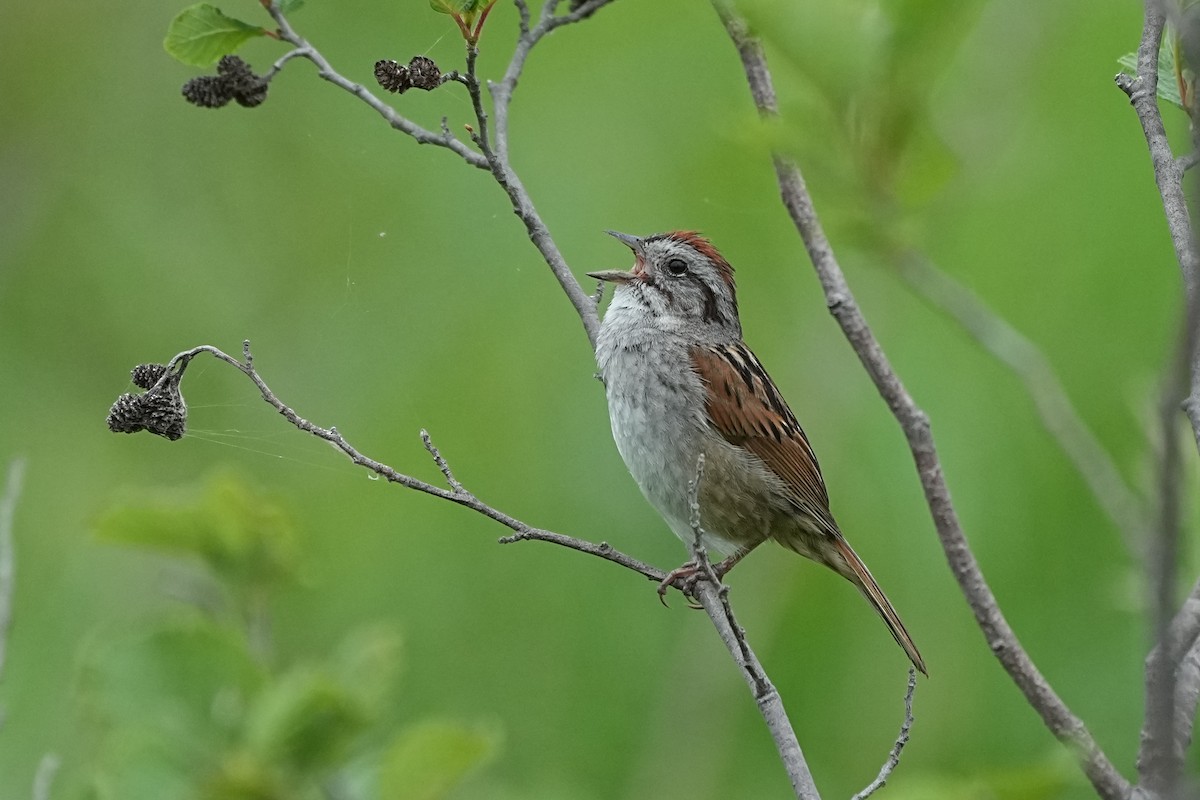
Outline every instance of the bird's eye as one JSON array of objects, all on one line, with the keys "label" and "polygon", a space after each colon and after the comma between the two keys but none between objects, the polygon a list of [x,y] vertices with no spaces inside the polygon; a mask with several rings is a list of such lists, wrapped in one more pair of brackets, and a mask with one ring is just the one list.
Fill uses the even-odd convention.
[{"label": "bird's eye", "polygon": [[677,258],[671,258],[666,265],[667,271],[674,276],[680,276],[686,273],[688,268],[686,263],[683,259]]}]

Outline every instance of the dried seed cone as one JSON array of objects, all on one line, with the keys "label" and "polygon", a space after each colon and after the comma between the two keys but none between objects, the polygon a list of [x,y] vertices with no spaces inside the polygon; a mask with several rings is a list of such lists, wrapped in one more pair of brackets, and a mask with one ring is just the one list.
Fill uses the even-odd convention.
[{"label": "dried seed cone", "polygon": [[111,431],[119,433],[135,433],[146,430],[173,441],[182,438],[186,430],[186,405],[179,390],[177,381],[171,380],[165,389],[138,395],[127,393],[120,395],[110,409],[107,419],[107,425]]},{"label": "dried seed cone", "polygon": [[172,387],[170,391],[146,394],[142,396],[142,408],[144,412],[144,427],[149,431],[173,441],[181,439],[186,430],[186,406],[176,387]]},{"label": "dried seed cone", "polygon": [[197,106],[207,108],[218,108],[228,104],[233,97],[233,90],[228,79],[223,76],[200,76],[187,81],[182,88],[182,94],[187,101]]},{"label": "dried seed cone", "polygon": [[441,71],[432,59],[422,56],[416,56],[411,59],[408,68],[408,76],[412,87],[428,91],[437,88],[441,82]]},{"label": "dried seed cone", "polygon": [[382,88],[392,93],[402,93],[412,86],[409,74],[408,68],[399,64],[393,60],[380,60],[375,63],[374,72],[377,81]]},{"label": "dried seed cone", "polygon": [[140,364],[131,370],[131,381],[140,388],[149,390],[159,380],[166,370],[166,365],[160,364]]},{"label": "dried seed cone", "polygon": [[107,425],[111,431],[119,433],[134,433],[145,429],[143,422],[144,414],[141,404],[142,395],[137,395],[126,393],[119,396],[110,409],[107,418]]}]

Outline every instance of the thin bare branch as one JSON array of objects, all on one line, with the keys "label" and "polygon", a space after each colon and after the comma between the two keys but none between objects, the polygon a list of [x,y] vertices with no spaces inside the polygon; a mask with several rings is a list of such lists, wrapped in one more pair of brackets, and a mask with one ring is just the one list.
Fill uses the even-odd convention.
[{"label": "thin bare branch", "polygon": [[[211,345],[201,345],[179,353],[167,365],[165,375],[179,375],[180,367],[201,353],[206,353],[230,365],[248,377],[258,389],[263,399],[295,427],[329,443],[352,462],[395,484],[464,506],[514,531],[513,535],[500,539],[500,543],[507,544],[522,541],[544,541],[598,557],[641,574],[651,581],[659,584],[667,577],[667,573],[615,549],[605,542],[595,543],[531,526],[483,502],[454,477],[451,469],[426,432],[422,431],[422,440],[431,456],[451,487],[444,489],[403,473],[358,451],[335,427],[323,427],[306,420],[276,395],[256,369],[248,340],[243,345],[243,359],[236,358]],[[685,587],[683,579],[679,579],[670,584],[683,591]]]},{"label": "thin bare branch", "polygon": [[22,491],[25,467],[25,458],[16,458],[10,463],[3,493],[0,497],[0,678],[2,678],[6,662],[7,643],[12,621],[12,614],[15,585],[15,548],[13,536],[15,511]]},{"label": "thin bare branch", "polygon": [[904,703],[905,707],[905,713],[899,734],[890,751],[888,757],[877,776],[871,783],[860,792],[854,795],[850,800],[865,800],[885,785],[892,773],[898,765],[903,749],[909,741],[911,728],[914,720],[913,713],[913,699],[917,681],[915,668],[910,667]]},{"label": "thin bare branch", "polygon": [[1156,796],[1175,797],[1179,787],[1185,751],[1191,737],[1198,693],[1193,657],[1198,622],[1195,606],[1197,589],[1179,611],[1175,611],[1180,532],[1180,473],[1183,466],[1176,431],[1178,410],[1182,406],[1190,421],[1196,445],[1200,450],[1200,358],[1196,327],[1200,322],[1200,264],[1182,180],[1192,157],[1174,158],[1162,119],[1157,99],[1159,51],[1166,22],[1166,10],[1161,0],[1145,0],[1143,31],[1137,54],[1136,76],[1117,74],[1116,83],[1129,98],[1145,137],[1168,228],[1182,276],[1185,299],[1180,342],[1168,369],[1159,406],[1160,449],[1156,460],[1158,492],[1155,527],[1149,539],[1147,566],[1154,644],[1146,660],[1145,679],[1146,709],[1138,757],[1139,789]]},{"label": "thin bare branch", "polygon": [[1177,661],[1162,656],[1172,651],[1171,628],[1176,612],[1175,590],[1180,546],[1181,456],[1177,431],[1178,409],[1185,390],[1192,337],[1190,315],[1185,315],[1180,345],[1168,368],[1159,405],[1160,450],[1156,463],[1159,502],[1147,565],[1150,593],[1151,630],[1154,634],[1154,645],[1146,661],[1145,682],[1146,707],[1138,765],[1141,786],[1162,797],[1176,797],[1185,752],[1177,744]]},{"label": "thin bare branch", "polygon": [[443,474],[446,479],[448,484],[454,492],[459,493],[466,491],[462,484],[455,478],[450,467],[438,449],[433,443],[429,434],[426,430],[422,429],[420,434],[425,447]]},{"label": "thin bare branch", "polygon": [[892,261],[898,273],[915,292],[927,302],[953,319],[987,351],[1012,370],[1032,399],[1043,424],[1088,486],[1097,502],[1121,535],[1128,551],[1139,559],[1144,556],[1148,511],[1146,504],[1124,479],[1110,455],[1079,414],[1047,358],[1036,345],[995,312],[973,292],[917,252],[908,251],[894,254]]},{"label": "thin bare branch", "polygon": [[495,178],[508,195],[514,212],[523,222],[531,240],[542,256],[579,316],[593,350],[599,330],[599,316],[594,303],[574,276],[535,207],[530,196],[512,166],[509,157],[509,116],[512,97],[532,49],[549,33],[558,28],[587,18],[613,0],[587,0],[568,14],[557,15],[558,2],[544,2],[537,24],[531,28],[528,9],[524,2],[518,2],[521,19],[521,31],[502,80],[488,84],[493,106],[494,140],[488,162]]},{"label": "thin bare branch", "polygon": [[35,773],[31,794],[32,800],[50,800],[54,780],[61,764],[61,759],[57,754],[48,752],[44,754],[40,760]]},{"label": "thin bare branch", "polygon": [[[1129,98],[1143,131],[1151,159],[1156,184],[1159,191],[1169,232],[1181,272],[1186,297],[1193,298],[1200,296],[1200,261],[1193,235],[1189,210],[1182,184],[1184,173],[1190,163],[1190,156],[1177,160],[1173,154],[1158,105],[1157,97],[1159,49],[1165,24],[1165,16],[1161,0],[1144,0],[1144,26],[1137,53],[1137,69],[1135,77],[1120,72],[1115,79],[1117,85]],[[1182,404],[1191,424],[1196,444],[1200,450],[1200,350],[1190,354],[1190,389]]]},{"label": "thin bare branch", "polygon": [[[1118,800],[1130,797],[1131,787],[1109,760],[1082,722],[1067,707],[1036,668],[1003,615],[966,541],[940,464],[927,415],[916,404],[901,382],[861,313],[819,220],[799,168],[793,163],[776,154],[774,164],[783,202],[805,245],[824,291],[827,305],[906,436],[938,535],[951,569],[991,650],[1051,732],[1075,753],[1083,770],[1102,798]],[[770,74],[760,43],[750,36],[744,23],[724,0],[712,1],[740,56],[756,106],[763,115],[773,116],[779,113]]]},{"label": "thin bare branch", "polygon": [[707,580],[702,580],[694,587],[693,594],[714,624],[722,641],[737,664],[754,697],[757,706],[777,747],[797,798],[819,798],[819,794],[809,771],[778,692],[767,676],[760,662],[745,638],[745,633],[734,617],[725,592],[726,587],[719,588]]},{"label": "thin bare branch", "polygon": [[1175,747],[1185,753],[1192,740],[1195,719],[1200,702],[1200,640],[1193,642],[1178,665],[1176,673],[1175,716]]},{"label": "thin bare branch", "polygon": [[479,79],[475,71],[477,51],[475,45],[468,44],[466,75],[453,74],[453,79],[466,85],[471,96],[476,125],[472,136],[477,152],[452,135],[444,119],[438,132],[430,131],[404,117],[365,87],[340,74],[321,53],[292,27],[276,0],[267,7],[276,24],[279,38],[294,47],[274,64],[272,75],[294,58],[305,58],[316,66],[320,77],[357,97],[383,117],[388,124],[422,144],[434,144],[454,152],[470,165],[489,171],[508,196],[514,212],[522,221],[530,238],[575,309],[593,350],[599,328],[599,316],[595,304],[576,279],[509,160],[508,129],[509,108],[514,90],[533,47],[551,32],[559,28],[588,18],[613,0],[584,0],[566,14],[557,14],[558,1],[543,4],[538,23],[531,28],[527,2],[519,0],[520,32],[512,58],[502,80],[488,86],[493,98],[494,133],[489,136],[489,116],[482,102]]},{"label": "thin bare branch", "polygon": [[[1151,678],[1157,679],[1167,668],[1174,669],[1175,696],[1173,713],[1174,725],[1172,749],[1176,753],[1185,753],[1192,741],[1194,724],[1200,700],[1200,580],[1198,580],[1171,622],[1166,635],[1151,651],[1146,661],[1147,695],[1162,688],[1151,688]],[[1145,718],[1141,735],[1142,748],[1161,745],[1151,744],[1152,737],[1164,735],[1148,713]]]},{"label": "thin bare branch", "polygon": [[[422,442],[452,489],[446,490],[402,473],[361,453],[334,427],[326,428],[307,421],[274,393],[255,368],[249,340],[243,343],[243,358],[239,360],[210,345],[202,345],[177,354],[167,365],[164,375],[175,375],[182,381],[182,373],[192,359],[201,353],[207,353],[232,366],[248,377],[260,391],[261,397],[294,426],[331,444],[353,462],[396,484],[465,506],[513,530],[515,534],[499,539],[502,544],[524,541],[542,541],[556,544],[615,563],[659,583],[670,577],[667,573],[616,550],[606,543],[597,544],[531,526],[481,501],[455,477],[447,462],[425,431],[421,432]],[[696,584],[683,577],[673,578],[671,585],[696,597],[705,609],[750,686],[760,711],[775,741],[798,798],[820,800],[779,695],[744,637],[744,632],[737,624],[723,586],[701,548],[697,548],[710,578]],[[695,513],[694,522],[699,536],[698,502],[693,499]],[[699,473],[691,488],[694,497],[698,489]]]},{"label": "thin bare branch", "polygon": [[393,128],[409,136],[419,144],[431,144],[443,147],[453,152],[469,164],[481,169],[490,169],[485,157],[471,149],[444,129],[440,132],[430,131],[406,118],[362,85],[345,77],[334,68],[321,52],[295,31],[280,8],[278,2],[273,2],[266,8],[278,26],[279,38],[293,45],[294,49],[276,61],[273,70],[276,71],[293,58],[305,58],[317,67],[319,77],[355,96],[373,109]]}]

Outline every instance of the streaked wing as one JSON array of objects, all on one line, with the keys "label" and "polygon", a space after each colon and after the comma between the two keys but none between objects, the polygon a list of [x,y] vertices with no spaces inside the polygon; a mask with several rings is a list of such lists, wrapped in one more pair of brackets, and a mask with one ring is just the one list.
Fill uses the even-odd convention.
[{"label": "streaked wing", "polygon": [[800,425],[757,358],[743,342],[723,345],[694,347],[691,353],[693,366],[707,390],[706,406],[713,426],[728,442],[745,448],[762,460],[787,486],[791,500],[802,510],[828,525],[830,534],[838,530],[829,510],[829,501],[816,457]]}]

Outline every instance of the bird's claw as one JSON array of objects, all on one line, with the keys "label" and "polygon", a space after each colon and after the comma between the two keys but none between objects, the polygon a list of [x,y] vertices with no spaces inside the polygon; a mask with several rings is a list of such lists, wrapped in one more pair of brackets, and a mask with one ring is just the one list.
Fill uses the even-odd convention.
[{"label": "bird's claw", "polygon": [[[699,610],[704,607],[697,602],[694,590],[699,581],[707,579],[706,571],[695,561],[689,561],[669,572],[659,584],[657,590],[661,602],[665,607],[669,607],[666,598],[667,591],[674,586],[677,581],[681,581],[680,590],[688,600],[688,607]],[[724,572],[718,569],[719,565],[714,565],[714,572],[719,582]]]}]

